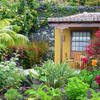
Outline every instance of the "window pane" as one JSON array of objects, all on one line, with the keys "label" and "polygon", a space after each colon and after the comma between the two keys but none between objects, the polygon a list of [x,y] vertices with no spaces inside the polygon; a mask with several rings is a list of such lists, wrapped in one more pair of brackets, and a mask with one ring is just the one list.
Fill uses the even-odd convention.
[{"label": "window pane", "polygon": [[72,37],[72,41],[75,41],[77,39],[74,37]]},{"label": "window pane", "polygon": [[78,46],[84,46],[84,43],[82,42],[78,42],[81,44]]},{"label": "window pane", "polygon": [[72,47],[72,51],[75,51],[75,47]]},{"label": "window pane", "polygon": [[88,41],[92,38],[89,36],[91,36],[90,32],[73,32],[72,35],[72,51],[82,51],[86,50],[86,46],[90,44],[89,43]]},{"label": "window pane", "polygon": [[76,32],[76,37],[79,37],[80,35],[80,33],[78,32]]},{"label": "window pane", "polygon": [[75,46],[75,42],[72,42],[72,46]]},{"label": "window pane", "polygon": [[76,46],[79,46],[80,45],[79,42],[76,42]]},{"label": "window pane", "polygon": [[72,37],[75,37],[75,34],[77,33],[73,32]]},{"label": "window pane", "polygon": [[75,47],[77,48],[74,50],[79,51],[79,47]]}]

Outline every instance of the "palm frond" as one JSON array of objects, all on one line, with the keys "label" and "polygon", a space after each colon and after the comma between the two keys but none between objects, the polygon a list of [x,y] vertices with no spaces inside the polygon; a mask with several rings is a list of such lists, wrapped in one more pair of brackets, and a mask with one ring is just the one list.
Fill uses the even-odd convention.
[{"label": "palm frond", "polygon": [[30,40],[25,36],[20,34],[17,34],[15,40],[14,38],[15,42],[15,46],[25,45],[25,42]]},{"label": "palm frond", "polygon": [[0,34],[0,44],[6,45],[7,47],[12,46],[16,45],[15,44],[14,40],[13,39],[9,34],[3,33],[4,34]]}]

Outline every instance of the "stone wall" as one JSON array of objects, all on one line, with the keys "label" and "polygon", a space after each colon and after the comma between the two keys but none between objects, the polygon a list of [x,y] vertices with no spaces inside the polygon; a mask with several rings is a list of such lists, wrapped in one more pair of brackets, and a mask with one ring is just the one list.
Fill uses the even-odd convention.
[{"label": "stone wall", "polygon": [[46,41],[46,43],[47,43],[49,47],[49,51],[48,52],[45,60],[49,59],[48,58],[52,60],[54,60],[54,46],[55,38],[54,27],[50,27],[48,24],[46,27],[42,27],[36,32],[32,32],[31,34],[33,35],[30,36],[30,40],[33,40],[31,39],[39,41],[42,40]]},{"label": "stone wall", "polygon": [[48,45],[51,47],[52,46],[54,46],[55,35],[54,31],[54,27],[52,27],[48,25],[45,27],[41,27],[37,32],[33,32],[31,33],[32,35],[30,37],[31,41],[33,38],[33,40],[37,40],[37,41],[41,40],[45,40],[48,41]]}]

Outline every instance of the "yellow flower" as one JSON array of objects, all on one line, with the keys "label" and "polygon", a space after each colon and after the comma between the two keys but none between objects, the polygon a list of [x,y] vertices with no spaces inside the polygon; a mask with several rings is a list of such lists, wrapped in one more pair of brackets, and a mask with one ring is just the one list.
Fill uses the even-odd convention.
[{"label": "yellow flower", "polygon": [[51,17],[53,14],[50,15],[50,16]]},{"label": "yellow flower", "polygon": [[37,11],[35,10],[33,10],[33,13],[37,14]]},{"label": "yellow flower", "polygon": [[97,60],[92,60],[92,64],[93,66],[97,66]]}]

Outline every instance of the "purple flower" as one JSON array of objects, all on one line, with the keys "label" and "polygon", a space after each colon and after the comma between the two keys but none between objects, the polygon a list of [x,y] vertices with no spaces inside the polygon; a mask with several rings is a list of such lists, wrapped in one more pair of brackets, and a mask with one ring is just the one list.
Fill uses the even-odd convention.
[{"label": "purple flower", "polygon": [[70,8],[68,7],[66,7],[66,9],[68,12]]},{"label": "purple flower", "polygon": [[98,9],[100,9],[100,6],[98,6]]},{"label": "purple flower", "polygon": [[64,11],[64,15],[66,12],[67,11]]},{"label": "purple flower", "polygon": [[27,4],[27,1],[23,2]]},{"label": "purple flower", "polygon": [[77,9],[79,10],[83,10],[85,8],[82,6]]}]

